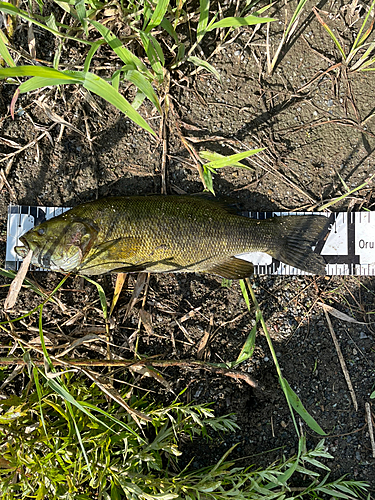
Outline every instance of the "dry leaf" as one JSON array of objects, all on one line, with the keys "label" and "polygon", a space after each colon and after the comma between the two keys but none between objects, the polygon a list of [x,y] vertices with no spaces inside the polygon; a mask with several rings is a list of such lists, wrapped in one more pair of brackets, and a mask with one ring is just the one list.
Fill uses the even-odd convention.
[{"label": "dry leaf", "polygon": [[152,324],[152,319],[151,314],[143,309],[140,309],[139,312],[140,317],[143,325],[144,325],[146,331],[149,335],[153,335],[154,333],[153,327]]},{"label": "dry leaf", "polygon": [[14,279],[10,286],[8,294],[6,298],[4,306],[4,310],[7,311],[13,308],[16,302],[19,293],[28,270],[31,260],[33,252],[30,250],[27,255],[24,259],[17,274]]},{"label": "dry leaf", "polygon": [[352,318],[346,314],[341,312],[329,305],[319,302],[318,304],[326,311],[333,316],[339,319],[350,323],[366,325],[368,323],[358,321]]}]

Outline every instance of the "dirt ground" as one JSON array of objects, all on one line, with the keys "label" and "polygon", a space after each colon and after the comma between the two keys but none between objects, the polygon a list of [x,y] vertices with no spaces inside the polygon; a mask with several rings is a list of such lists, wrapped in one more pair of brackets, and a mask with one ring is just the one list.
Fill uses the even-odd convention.
[{"label": "dirt ground", "polygon": [[[314,3],[310,2],[272,77],[266,73],[265,27],[254,34],[252,27],[244,27],[209,60],[223,77],[220,85],[213,75],[186,65],[180,74],[172,74],[170,92],[172,107],[167,136],[167,193],[196,193],[203,189],[198,173],[178,134],[173,120],[180,124],[182,133],[199,150],[212,150],[227,154],[262,146],[268,149],[251,163],[255,171],[232,168],[223,169],[213,180],[216,194],[233,197],[243,210],[310,209],[345,192],[345,183],[350,190],[362,184],[374,172],[375,124],[375,75],[371,73],[322,72],[340,59],[334,45],[310,9]],[[283,374],[309,411],[328,434],[326,442],[334,460],[328,462],[335,478],[344,475],[369,482],[375,492],[375,471],[364,407],[374,389],[375,350],[374,329],[368,324],[375,309],[375,283],[373,278],[349,277],[254,277],[252,283],[271,334]],[[0,167],[5,169],[11,153],[16,152],[0,196],[0,260],[5,260],[7,206],[11,203],[31,205],[71,206],[103,196],[160,193],[162,145],[107,103],[95,97],[95,107],[78,87],[53,88],[18,97],[15,120],[9,116],[9,105],[16,87],[2,82],[0,100],[0,136],[24,146],[38,140],[20,152],[0,140]],[[183,461],[193,459],[194,468],[215,462],[233,443],[239,443],[233,455],[244,464],[266,465],[277,458],[296,453],[297,438],[265,337],[259,329],[253,358],[239,367],[259,382],[259,388],[202,370],[167,368],[163,373],[176,394],[188,386],[181,399],[213,403],[217,414],[235,413],[240,429],[237,433],[215,438],[208,444],[186,443]],[[235,361],[254,323],[254,313],[248,313],[237,281],[224,288],[219,277],[183,274],[151,276],[145,306],[152,320],[152,329],[141,328],[138,352],[164,359],[196,359],[199,342],[206,331],[211,333],[203,356],[211,362]],[[68,317],[97,299],[96,289],[72,277],[58,297],[70,307],[67,315],[50,305],[45,307],[45,327],[53,336]],[[351,2],[320,2],[318,8],[331,13],[326,19],[348,47],[366,12],[360,8],[358,20],[350,11]],[[113,333],[113,344],[122,345],[121,355],[131,356],[129,339],[139,323],[138,303],[125,321],[123,308],[129,301],[135,277],[129,277],[129,285],[121,297]],[[353,324],[331,317],[348,369],[359,407],[355,410],[320,301],[366,324]],[[375,209],[375,192],[371,184],[332,207],[332,211]],[[72,326],[61,326],[59,334],[72,341],[82,335],[82,328],[102,322],[95,305]],[[52,38],[37,32],[38,58],[46,60],[53,58]],[[280,4],[273,13],[280,21],[271,25],[271,39],[274,47],[282,34],[284,10]],[[62,129],[35,101],[43,95],[49,109],[74,127]],[[34,278],[50,291],[59,282],[59,275],[34,272]],[[29,310],[39,300],[27,290],[19,297],[18,312]],[[161,119],[147,103],[139,111],[158,132]],[[201,48],[207,57],[221,42],[212,35]],[[113,293],[114,277],[104,276],[99,279],[110,298]],[[166,402],[175,397],[154,383],[151,388]],[[309,449],[321,439],[304,425]],[[63,51],[62,62],[70,62],[74,56],[68,43]],[[15,43],[21,44],[28,26],[21,25]],[[34,336],[28,327],[37,327],[35,318],[23,328],[23,335]],[[181,330],[175,321],[192,311]],[[5,300],[6,288],[0,288],[0,304]],[[75,54],[77,67],[82,63],[83,55]],[[140,385],[150,388],[151,381],[143,380]],[[105,64],[105,51],[99,54]]]}]

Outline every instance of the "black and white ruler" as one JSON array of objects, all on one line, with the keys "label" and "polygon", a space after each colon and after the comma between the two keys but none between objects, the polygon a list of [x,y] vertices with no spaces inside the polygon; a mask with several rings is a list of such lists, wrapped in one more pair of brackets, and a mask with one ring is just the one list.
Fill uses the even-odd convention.
[{"label": "black and white ruler", "polygon": [[[326,270],[326,275],[346,275],[375,276],[375,212],[364,212],[320,214],[330,218],[331,228],[327,238],[317,244],[314,251],[324,257],[327,263]],[[9,270],[18,270],[21,259],[14,251],[14,247],[22,244],[18,239],[28,230],[42,222],[69,210],[69,208],[45,207],[37,207],[13,205],[8,207],[7,240],[5,268]],[[260,275],[301,275],[310,274],[278,261],[263,252],[242,254],[238,257],[250,261],[254,264],[254,273]],[[294,215],[313,215],[309,212],[246,212],[242,214],[259,220],[275,216]]]}]

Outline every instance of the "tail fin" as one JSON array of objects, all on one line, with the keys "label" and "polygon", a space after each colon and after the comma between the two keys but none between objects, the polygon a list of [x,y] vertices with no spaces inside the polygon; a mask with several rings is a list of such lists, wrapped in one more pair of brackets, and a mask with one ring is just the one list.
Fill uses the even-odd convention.
[{"label": "tail fin", "polygon": [[270,253],[275,258],[285,263],[310,273],[320,275],[325,274],[325,268],[326,264],[323,257],[313,252],[312,248],[320,239],[324,238],[328,230],[330,222],[328,218],[324,216],[317,216],[313,215],[299,216],[288,216],[278,217],[273,220],[279,224],[280,232],[280,238],[277,247]]}]

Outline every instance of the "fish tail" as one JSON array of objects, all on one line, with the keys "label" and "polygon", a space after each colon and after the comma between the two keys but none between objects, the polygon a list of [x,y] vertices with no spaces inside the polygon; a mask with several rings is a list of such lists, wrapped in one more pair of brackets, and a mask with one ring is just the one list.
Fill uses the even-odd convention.
[{"label": "fish tail", "polygon": [[276,217],[274,220],[278,226],[279,239],[275,242],[275,246],[269,253],[275,258],[285,263],[309,273],[321,275],[325,274],[325,269],[326,263],[323,256],[313,252],[312,247],[316,245],[318,241],[323,239],[327,234],[330,223],[329,219],[325,216],[313,215],[297,216],[292,216]]}]

